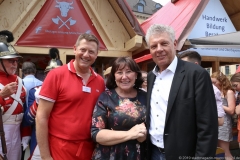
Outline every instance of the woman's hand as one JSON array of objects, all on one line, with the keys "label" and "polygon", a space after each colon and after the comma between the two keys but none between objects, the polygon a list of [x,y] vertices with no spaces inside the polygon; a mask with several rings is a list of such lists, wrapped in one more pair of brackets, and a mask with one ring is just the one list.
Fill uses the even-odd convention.
[{"label": "woman's hand", "polygon": [[136,139],[140,142],[143,142],[146,138],[147,131],[144,123],[140,123],[142,124],[138,124],[132,127],[128,132],[128,133],[131,137],[131,139]]},{"label": "woman's hand", "polygon": [[137,138],[138,142],[142,143],[143,142],[146,140],[146,134],[142,137]]}]

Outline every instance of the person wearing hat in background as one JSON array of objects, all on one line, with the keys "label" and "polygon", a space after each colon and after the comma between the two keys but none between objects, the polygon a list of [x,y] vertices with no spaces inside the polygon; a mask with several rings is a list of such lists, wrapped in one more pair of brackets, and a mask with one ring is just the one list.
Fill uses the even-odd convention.
[{"label": "person wearing hat in background", "polygon": [[[29,93],[28,106],[26,111],[25,112],[24,117],[24,121],[25,125],[30,126],[31,126],[32,129],[30,147],[30,155],[29,160],[41,160],[41,158],[39,148],[37,144],[36,135],[36,130],[35,119],[39,101],[40,97],[39,98],[39,93],[41,89],[41,86],[37,86],[33,88],[29,91]],[[60,63],[57,63],[56,59],[51,59],[48,64],[49,64],[46,68],[44,72],[46,78],[46,75],[53,69],[62,66]]]},{"label": "person wearing hat in background", "polygon": [[45,78],[47,74],[50,70],[51,70],[58,67],[63,65],[62,61],[60,59],[59,54],[59,50],[56,48],[53,48],[49,49],[49,55],[51,59],[48,63],[48,65],[45,70],[44,72],[45,74]]},{"label": "person wearing hat in background", "polygon": [[49,64],[55,61],[57,64],[58,65],[62,66],[63,64],[61,60],[60,61],[59,50],[56,48],[50,48],[49,50],[49,54],[51,58],[51,60],[50,60],[48,65],[50,68],[51,65]]},{"label": "person wearing hat in background", "polygon": [[87,160],[91,159],[92,153],[94,148],[94,144],[91,138],[90,129],[92,121],[91,116],[98,97],[105,90],[103,78],[94,71],[91,66],[95,61],[98,55],[99,43],[98,39],[93,34],[83,33],[78,38],[73,48],[73,51],[75,55],[75,59],[72,60],[67,64],[50,71],[45,79],[40,92],[40,97],[36,119],[36,132],[37,140],[41,156],[42,159],[55,160],[63,159],[70,160]]},{"label": "person wearing hat in background", "polygon": [[104,72],[104,78],[106,84],[106,82],[108,77],[111,71],[112,67],[108,67]]},{"label": "person wearing hat in background", "polygon": [[[5,30],[0,32],[0,104],[3,114],[2,118],[5,135],[6,142],[7,146],[7,158],[10,160],[21,160],[21,135],[25,137],[25,132],[20,133],[20,126],[22,121],[24,109],[22,104],[25,102],[26,94],[26,90],[23,85],[22,79],[15,74],[18,66],[19,58],[23,58],[19,54],[10,43],[15,39],[10,31]],[[0,153],[2,154],[2,149],[0,149]]]},{"label": "person wearing hat in background", "polygon": [[[111,71],[112,67],[108,67],[104,72],[104,79],[105,85],[107,83],[107,80]],[[107,90],[109,89],[105,86],[105,90]]]}]

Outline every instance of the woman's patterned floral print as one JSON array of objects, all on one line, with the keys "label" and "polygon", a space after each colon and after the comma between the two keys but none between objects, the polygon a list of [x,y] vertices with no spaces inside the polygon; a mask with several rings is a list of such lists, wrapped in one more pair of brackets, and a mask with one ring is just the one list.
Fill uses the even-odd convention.
[{"label": "woman's patterned floral print", "polygon": [[[132,128],[135,124],[140,124],[145,121],[146,115],[145,117],[146,107],[146,92],[139,90],[138,91],[137,97],[133,98],[123,98],[118,95],[114,89],[112,90],[108,90],[101,94],[96,104],[93,115],[91,132],[93,140],[96,141],[96,136],[100,129],[109,129],[122,131],[126,131]],[[141,150],[143,145],[136,140],[129,140],[131,141],[124,142],[116,145],[110,146],[104,146],[97,143],[92,157],[93,160],[142,160],[141,155],[142,157]]]}]

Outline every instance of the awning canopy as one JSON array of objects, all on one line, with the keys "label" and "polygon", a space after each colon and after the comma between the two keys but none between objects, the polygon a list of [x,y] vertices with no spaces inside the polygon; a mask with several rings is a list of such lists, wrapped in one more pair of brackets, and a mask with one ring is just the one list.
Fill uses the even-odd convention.
[{"label": "awning canopy", "polygon": [[143,56],[138,58],[134,59],[136,63],[138,63],[148,60],[152,59],[152,55],[151,54],[147,54]]},{"label": "awning canopy", "polygon": [[192,46],[193,45],[206,45],[210,46],[213,45],[211,46],[218,45],[227,45],[223,47],[230,46],[235,46],[239,48],[240,48],[240,31],[237,31],[239,32],[235,32],[226,34],[216,35],[218,36],[205,37],[193,39],[189,39],[189,40]]}]

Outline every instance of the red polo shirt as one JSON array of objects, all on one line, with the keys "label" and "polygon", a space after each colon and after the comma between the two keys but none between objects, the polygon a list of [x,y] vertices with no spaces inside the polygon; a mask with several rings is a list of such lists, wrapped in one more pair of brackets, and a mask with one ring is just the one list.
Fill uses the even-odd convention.
[{"label": "red polo shirt", "polygon": [[91,69],[91,75],[86,85],[90,91],[83,91],[83,85],[82,78],[77,74],[75,69],[73,65],[74,60],[68,63],[68,64],[50,71],[44,81],[42,88],[40,92],[40,98],[44,99],[48,101],[54,102],[53,108],[49,118],[49,122],[48,126],[50,134],[59,138],[67,140],[73,140],[77,141],[90,140],[91,138],[90,132],[92,116],[93,109],[97,100],[99,96],[105,89],[104,85],[104,81],[102,77],[96,73]]}]

